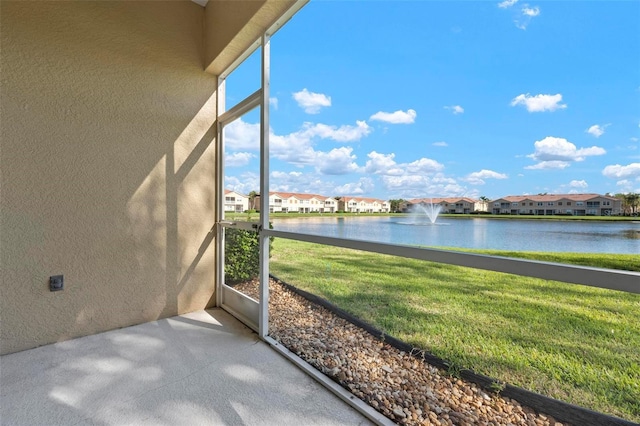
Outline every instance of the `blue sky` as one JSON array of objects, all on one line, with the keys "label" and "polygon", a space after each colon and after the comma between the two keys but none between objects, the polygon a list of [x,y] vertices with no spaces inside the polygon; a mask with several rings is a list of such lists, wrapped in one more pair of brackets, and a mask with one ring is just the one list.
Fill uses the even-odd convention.
[{"label": "blue sky", "polygon": [[[271,86],[270,187],[271,191],[307,192],[333,196],[362,196],[382,199],[455,196],[499,198],[508,195],[548,193],[597,193],[640,192],[640,2],[636,1],[324,1],[311,1],[271,39]],[[225,129],[226,147],[225,187],[245,193],[259,189],[258,112],[254,110]],[[227,80],[227,105],[235,104],[259,87],[259,52],[248,59]]]}]

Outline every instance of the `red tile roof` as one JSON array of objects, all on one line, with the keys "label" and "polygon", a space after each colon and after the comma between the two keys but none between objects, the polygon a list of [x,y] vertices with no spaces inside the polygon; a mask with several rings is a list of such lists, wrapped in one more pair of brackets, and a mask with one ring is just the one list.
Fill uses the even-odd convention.
[{"label": "red tile roof", "polygon": [[372,203],[376,202],[381,203],[386,203],[386,201],[374,198],[354,197],[342,197],[340,201],[343,201],[347,203],[351,201],[360,202]]},{"label": "red tile roof", "polygon": [[596,198],[604,198],[612,200],[616,200],[616,198],[592,193],[585,194],[551,194],[529,195],[506,196],[492,201],[496,201],[503,200],[509,202],[520,202],[525,200],[529,200],[537,202],[551,202],[565,199],[573,201],[587,201]]},{"label": "red tile roof", "polygon": [[471,198],[465,197],[455,197],[439,198],[433,197],[435,198],[418,198],[410,200],[409,199],[409,203],[413,204],[426,203],[431,203],[436,204],[445,203],[454,204],[460,202],[465,202],[473,204],[479,201]]},{"label": "red tile roof", "polygon": [[304,200],[308,200],[314,198],[321,200],[331,199],[332,197],[323,196],[323,195],[305,193],[301,193],[281,192],[273,191],[275,192],[269,192],[269,196],[276,195],[284,199],[288,199],[294,197],[298,199]]}]

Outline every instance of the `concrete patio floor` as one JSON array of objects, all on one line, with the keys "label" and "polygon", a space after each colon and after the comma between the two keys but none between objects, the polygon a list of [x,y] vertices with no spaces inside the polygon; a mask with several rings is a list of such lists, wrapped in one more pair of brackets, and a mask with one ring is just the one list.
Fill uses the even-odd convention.
[{"label": "concrete patio floor", "polygon": [[258,338],[254,333],[223,310],[215,308],[58,343],[0,357],[0,425],[230,425],[370,425],[369,421]]}]

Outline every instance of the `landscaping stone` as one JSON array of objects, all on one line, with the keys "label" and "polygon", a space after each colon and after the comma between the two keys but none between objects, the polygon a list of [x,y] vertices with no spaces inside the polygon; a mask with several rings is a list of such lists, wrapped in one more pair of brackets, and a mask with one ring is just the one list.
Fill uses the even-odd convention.
[{"label": "landscaping stone", "polygon": [[[275,280],[271,280],[269,303],[269,334],[273,338],[393,421],[405,425],[550,425],[557,426],[564,425],[548,415],[537,413],[511,399],[488,393],[476,384],[452,377],[432,366],[379,340],[367,332],[286,288]],[[258,297],[257,280],[237,285],[235,289],[254,298]]]}]

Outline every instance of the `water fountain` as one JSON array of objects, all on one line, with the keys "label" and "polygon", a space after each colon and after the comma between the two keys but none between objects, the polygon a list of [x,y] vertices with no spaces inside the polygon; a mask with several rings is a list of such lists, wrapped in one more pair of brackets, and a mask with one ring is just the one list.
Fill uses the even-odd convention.
[{"label": "water fountain", "polygon": [[423,204],[423,203],[412,206],[411,212],[413,213],[414,219],[420,219],[426,216],[430,224],[435,224],[438,216],[442,208],[442,205],[436,203],[434,204],[432,199],[428,204]]}]

